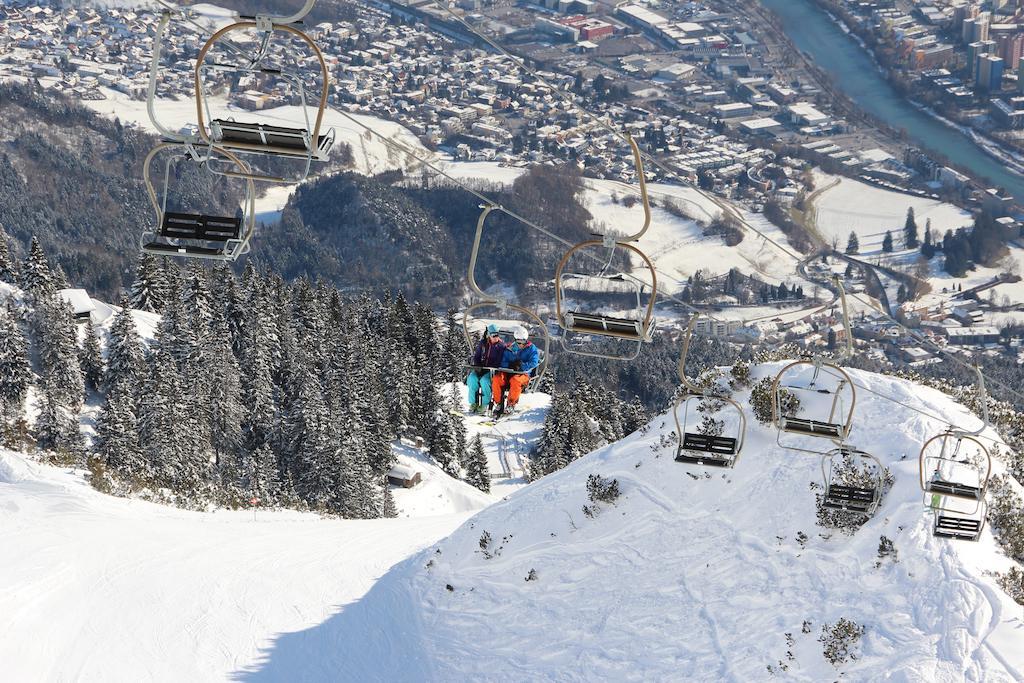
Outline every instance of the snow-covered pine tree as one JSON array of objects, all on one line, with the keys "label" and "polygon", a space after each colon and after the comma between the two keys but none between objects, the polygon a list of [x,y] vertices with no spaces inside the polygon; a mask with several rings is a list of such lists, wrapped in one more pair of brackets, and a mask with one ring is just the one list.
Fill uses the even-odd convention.
[{"label": "snow-covered pine tree", "polygon": [[0,282],[3,282],[14,285],[18,283],[17,267],[16,262],[10,251],[9,244],[9,238],[1,223],[0,226]]},{"label": "snow-covered pine tree", "polygon": [[230,486],[237,483],[238,469],[238,454],[242,439],[242,421],[245,411],[242,401],[241,374],[232,350],[227,321],[224,310],[214,307],[202,353],[207,389],[207,403],[205,407],[208,418],[209,441],[214,457],[214,464],[221,485]]},{"label": "snow-covered pine tree", "polygon": [[143,454],[139,439],[138,424],[134,409],[134,402],[127,392],[119,390],[108,395],[97,421],[97,436],[93,446],[94,455],[103,465],[107,473],[128,485],[132,491],[145,486],[152,478],[149,463]]},{"label": "snow-covered pine tree", "polygon": [[231,347],[237,359],[241,358],[241,347],[246,310],[239,285],[232,270],[225,264],[218,264],[212,271],[211,296],[213,300],[213,306],[222,310],[226,319]]},{"label": "snow-covered pine tree", "polygon": [[413,309],[413,316],[415,323],[415,347],[417,354],[417,358],[422,357],[430,376],[432,383],[436,384],[443,381],[445,359],[443,357],[443,349],[438,337],[436,317],[429,307],[421,303],[416,302]]},{"label": "snow-covered pine tree", "polygon": [[[337,491],[336,486],[339,479],[339,448],[334,436],[332,423],[320,384],[309,365],[300,365],[299,390],[292,406],[288,429],[292,439],[291,450],[294,460],[295,484],[298,495],[314,509],[336,509],[341,505],[335,503]],[[358,431],[359,425],[344,421],[342,431],[345,435]],[[345,443],[350,447],[354,444],[351,439]]]},{"label": "snow-covered pine tree", "polygon": [[91,320],[89,320],[84,327],[82,344],[79,349],[79,364],[81,368],[85,385],[89,391],[98,391],[103,380],[104,372],[101,350],[98,338]]},{"label": "snow-covered pine tree", "polygon": [[40,399],[39,414],[35,422],[36,446],[39,450],[51,452],[56,463],[67,465],[81,465],[84,461],[84,453],[83,442],[76,413],[71,413],[63,408],[59,398],[51,388],[46,387]]},{"label": "snow-covered pine tree", "polygon": [[541,437],[536,447],[530,471],[532,479],[555,471],[567,465],[570,461],[567,456],[567,445],[571,407],[569,398],[564,395],[556,393],[553,398],[543,425]]},{"label": "snow-covered pine tree", "polygon": [[138,408],[138,420],[140,439],[156,484],[187,494],[193,492],[206,477],[205,467],[200,456],[194,447],[195,434],[190,433],[187,426],[189,422],[183,384],[176,364],[169,349],[158,341],[149,366],[150,370]]},{"label": "snow-covered pine tree", "polygon": [[441,406],[441,398],[434,380],[434,373],[430,366],[430,360],[421,353],[416,356],[415,364],[416,372],[416,384],[412,393],[413,399],[411,421],[416,434],[427,437],[433,432],[435,420],[435,413],[439,410],[443,411],[448,409]]},{"label": "snow-covered pine tree", "polygon": [[444,471],[453,476],[458,477],[457,446],[457,438],[452,416],[447,410],[447,406],[437,405],[429,414],[431,430],[428,437],[429,454]]},{"label": "snow-covered pine tree", "polygon": [[[272,477],[265,466],[257,466],[258,453],[263,445],[269,446],[269,440],[274,427],[275,408],[274,401],[274,385],[272,376],[270,338],[264,325],[264,318],[258,311],[251,308],[244,321],[241,343],[242,397],[245,413],[242,423],[242,452],[247,471],[255,472],[269,480],[278,478],[276,474]],[[259,306],[263,306],[263,297],[257,289],[260,283],[252,277],[249,284],[249,299]],[[255,487],[251,481],[247,487],[251,490]]]},{"label": "snow-covered pine tree", "polygon": [[169,297],[169,287],[165,270],[158,257],[140,251],[137,257],[135,278],[129,290],[129,302],[132,309],[161,313]]},{"label": "snow-covered pine tree", "polygon": [[465,481],[471,485],[486,493],[490,493],[490,478],[487,463],[487,458],[485,453],[480,435],[478,433],[471,442],[465,465],[466,472]]},{"label": "snow-covered pine tree", "polygon": [[44,298],[56,292],[53,273],[48,260],[37,238],[32,236],[29,253],[21,268],[21,276],[19,284],[29,298],[34,299]]},{"label": "snow-covered pine tree", "polygon": [[334,501],[334,510],[346,518],[367,519],[380,517],[383,513],[383,496],[379,484],[380,478],[374,475],[366,456],[365,433],[357,419],[351,426],[344,429],[341,435],[341,443],[338,453],[339,474],[337,495]]},{"label": "snow-covered pine tree", "polygon": [[622,421],[624,434],[630,434],[646,426],[650,422],[650,417],[639,396],[635,396],[624,408]]},{"label": "snow-covered pine tree", "polygon": [[85,385],[78,357],[77,331],[73,318],[73,314],[67,302],[55,294],[48,294],[37,298],[33,316],[33,338],[40,369],[41,385],[50,392],[55,401],[76,413],[84,400]]},{"label": "snow-covered pine tree", "polygon": [[13,300],[9,299],[6,306],[0,312],[0,407],[7,428],[25,418],[25,402],[32,379],[32,373],[29,361],[27,344],[18,322]]},{"label": "snow-covered pine tree", "polygon": [[471,351],[467,344],[462,325],[456,322],[456,309],[448,309],[446,316],[446,323],[442,354],[442,365],[444,372],[442,378],[442,382],[453,382],[458,383],[462,381],[463,369],[467,359],[470,355]]},{"label": "snow-covered pine tree", "polygon": [[121,309],[115,316],[108,335],[106,371],[104,377],[105,390],[108,396],[119,393],[130,397],[133,406],[137,405],[140,388],[147,370],[141,341],[126,298],[120,302]]}]

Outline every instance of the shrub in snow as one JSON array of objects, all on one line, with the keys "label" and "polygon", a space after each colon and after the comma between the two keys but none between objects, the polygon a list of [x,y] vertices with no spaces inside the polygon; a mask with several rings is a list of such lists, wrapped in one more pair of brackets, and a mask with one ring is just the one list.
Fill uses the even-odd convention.
[{"label": "shrub in snow", "polygon": [[1011,488],[1005,477],[996,475],[990,483],[990,501],[988,513],[988,519],[1001,545],[1009,556],[1019,561],[1024,561],[1024,502]]},{"label": "shrub in snow", "polygon": [[[760,424],[767,425],[772,423],[772,407],[774,399],[772,388],[773,378],[763,378],[751,389],[750,403],[754,417]],[[784,416],[794,416],[798,414],[801,408],[800,400],[796,395],[784,388],[779,388],[781,411]]]},{"label": "shrub in snow", "polygon": [[857,658],[856,650],[865,631],[865,627],[845,618],[840,618],[835,625],[824,624],[819,639],[823,646],[823,654],[826,660],[835,666]]},{"label": "shrub in snow", "polygon": [[1000,575],[997,580],[999,585],[1009,596],[1019,604],[1024,605],[1024,571],[1017,567],[1013,567],[1005,574]]},{"label": "shrub in snow", "polygon": [[[835,466],[833,473],[833,482],[840,485],[861,488],[873,488],[877,480],[877,473],[874,465],[863,462],[845,455]],[[816,493],[816,511],[818,524],[824,527],[837,529],[853,534],[868,520],[867,516],[860,513],[824,508],[824,493]],[[880,499],[883,498],[895,481],[888,468],[882,468]]]},{"label": "shrub in snow", "polygon": [[588,478],[586,486],[589,500],[594,503],[614,503],[620,495],[620,492],[617,480],[604,478],[597,474],[591,474]]},{"label": "shrub in snow", "polygon": [[528,582],[537,580],[537,574],[536,570],[531,568],[528,573],[527,577],[524,580]]},{"label": "shrub in snow", "polygon": [[732,390],[746,389],[750,384],[751,379],[750,372],[750,365],[746,362],[742,360],[738,360],[732,367],[730,371],[729,385]]},{"label": "shrub in snow", "polygon": [[874,564],[876,568],[880,567],[884,560],[891,559],[893,563],[898,562],[898,552],[895,547],[893,541],[884,535],[881,534],[878,549],[878,556],[879,560]]}]

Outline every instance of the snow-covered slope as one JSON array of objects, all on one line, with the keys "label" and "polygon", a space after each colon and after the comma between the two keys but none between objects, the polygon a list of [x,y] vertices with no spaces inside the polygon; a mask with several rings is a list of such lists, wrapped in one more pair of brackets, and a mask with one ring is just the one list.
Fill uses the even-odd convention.
[{"label": "snow-covered slope", "polygon": [[[449,538],[396,566],[363,598],[313,628],[280,635],[258,666],[244,669],[243,680],[555,680],[559,681],[630,680],[769,681],[769,664],[783,680],[1007,681],[1024,679],[1024,626],[1020,607],[999,591],[988,573],[1009,567],[987,530],[978,544],[934,539],[918,491],[916,453],[922,440],[943,426],[871,394],[860,396],[852,443],[876,454],[891,469],[896,481],[876,515],[852,537],[816,526],[812,482],[820,482],[819,459],[778,448],[773,432],[752,422],[745,451],[734,471],[711,471],[675,463],[667,437],[675,425],[667,414],[654,419],[650,430],[600,450],[474,516]],[[901,380],[856,372],[857,382],[967,427],[978,421],[940,393]],[[835,668],[824,659],[818,638],[824,624],[835,624],[842,617],[866,626],[857,659]],[[588,501],[584,483],[591,472],[617,479],[623,495],[592,518],[580,512]],[[876,563],[880,535],[894,539],[899,561]],[[778,366],[757,368],[762,376]],[[492,540],[482,549],[484,531]],[[806,533],[805,548],[796,538]]]}]

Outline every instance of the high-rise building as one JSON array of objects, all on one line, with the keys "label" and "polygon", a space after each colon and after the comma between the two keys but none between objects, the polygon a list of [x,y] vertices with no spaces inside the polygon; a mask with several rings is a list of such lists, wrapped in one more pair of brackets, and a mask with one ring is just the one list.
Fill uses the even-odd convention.
[{"label": "high-rise building", "polygon": [[1004,62],[1002,58],[992,54],[983,54],[978,57],[976,84],[978,91],[995,92],[1001,90]]},{"label": "high-rise building", "polygon": [[975,20],[974,25],[974,32],[973,39],[976,41],[985,41],[989,40],[991,17],[990,13],[986,12],[981,12]]},{"label": "high-rise building", "polygon": [[1019,34],[1007,34],[1001,35],[996,39],[997,45],[997,49],[995,53],[1002,57],[1005,63],[1009,65],[1016,65],[1024,54],[1024,33]]},{"label": "high-rise building", "polygon": [[968,63],[971,67],[972,74],[975,79],[977,78],[977,65],[980,56],[992,52],[994,45],[989,41],[977,41],[969,44],[967,53]]}]

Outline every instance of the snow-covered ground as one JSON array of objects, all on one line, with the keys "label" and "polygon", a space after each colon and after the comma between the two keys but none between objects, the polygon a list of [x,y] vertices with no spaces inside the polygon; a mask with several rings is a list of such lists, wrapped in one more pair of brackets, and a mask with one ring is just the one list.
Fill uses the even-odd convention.
[{"label": "snow-covered ground", "polygon": [[[1011,566],[986,529],[978,544],[933,538],[918,486],[916,453],[922,441],[944,425],[871,395],[860,396],[852,443],[877,455],[892,471],[896,483],[873,518],[852,537],[816,526],[812,484],[821,481],[818,458],[780,449],[773,432],[752,422],[744,453],[733,471],[712,471],[673,462],[670,416],[657,416],[650,430],[598,451],[475,515],[447,539],[397,565],[358,602],[348,605],[317,626],[279,636],[258,665],[239,672],[242,680],[558,680],[771,680],[770,664],[780,680],[997,681],[1024,680],[1024,622],[1021,609],[997,588],[991,573]],[[938,392],[900,380],[855,371],[855,381],[969,428],[977,419]],[[855,659],[835,668],[824,659],[818,638],[824,625],[847,618],[867,627]],[[585,484],[589,473],[617,479],[623,495],[591,518],[580,511],[588,502]],[[879,536],[893,538],[899,561],[878,560]]]},{"label": "snow-covered ground", "polygon": [[93,491],[79,474],[27,462],[23,456],[0,451],[0,618],[2,678],[12,681],[225,680],[234,672],[256,664],[259,654],[282,633],[320,624],[344,605],[359,599],[389,566],[449,533],[485,502],[440,515],[369,521],[323,519],[315,515],[290,512],[189,512],[140,501],[115,498]]},{"label": "snow-covered ground", "polygon": [[840,249],[844,249],[851,231],[858,235],[861,254],[880,252],[886,230],[891,230],[897,246],[901,244],[903,228],[908,208],[913,208],[920,235],[923,239],[926,222],[930,220],[933,235],[939,239],[947,231],[970,225],[972,221],[970,214],[954,205],[930,199],[918,197],[876,187],[859,181],[827,174],[815,169],[814,178],[816,188],[826,188],[814,199],[815,223],[818,231],[825,240],[835,240]]}]

